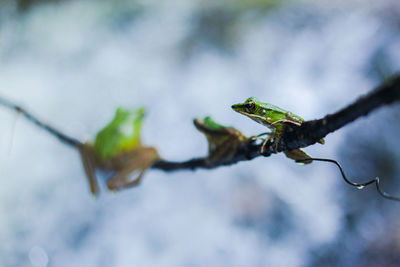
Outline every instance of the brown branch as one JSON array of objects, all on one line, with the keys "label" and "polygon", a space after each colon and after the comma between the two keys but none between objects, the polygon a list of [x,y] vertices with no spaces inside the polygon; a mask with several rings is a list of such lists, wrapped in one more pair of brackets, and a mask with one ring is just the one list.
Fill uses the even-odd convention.
[{"label": "brown branch", "polygon": [[[400,74],[397,74],[367,94],[361,97],[355,102],[333,114],[329,114],[322,118],[317,120],[312,120],[305,122],[300,127],[294,127],[290,125],[287,125],[286,130],[279,142],[277,152],[284,152],[314,144],[327,135],[335,131],[361,117],[367,115],[374,110],[382,106],[393,104],[400,101]],[[267,152],[265,156],[275,153],[276,144],[270,142],[267,147]]]},{"label": "brown branch", "polygon": [[256,145],[253,141],[249,141],[240,144],[238,148],[236,153],[231,160],[225,162],[210,164],[207,157],[201,158],[196,158],[181,162],[174,162],[163,160],[156,162],[151,168],[167,171],[186,170],[184,169],[194,170],[200,168],[210,169],[215,168],[226,165],[231,165],[241,161],[246,161],[251,160],[256,157],[261,156],[259,152],[260,148],[260,145]]},{"label": "brown branch", "polygon": [[[360,117],[367,115],[372,111],[384,105],[392,104],[400,100],[400,75],[396,75],[391,79],[387,81],[366,95],[361,97],[357,101],[343,109],[317,120],[313,120],[305,122],[299,127],[295,127],[288,125],[277,145],[278,149],[275,151],[276,145],[272,139],[267,145],[266,153],[262,156],[268,156],[273,153],[290,151],[299,148],[311,145],[327,135],[337,130]],[[155,163],[151,168],[167,171],[181,170],[188,169],[193,170],[199,168],[210,169],[225,165],[231,165],[241,161],[246,161],[251,160],[256,157],[261,156],[260,152],[260,144],[250,141],[241,143],[236,153],[230,160],[219,163],[211,164],[207,161],[207,157],[201,158],[196,158],[181,162],[173,162],[165,160],[161,160]],[[56,137],[65,144],[78,148],[82,148],[82,142],[65,134],[51,126],[42,122],[30,113],[21,107],[12,103],[4,98],[0,98],[0,104],[6,107],[14,110],[24,115],[27,119]]]},{"label": "brown branch", "polygon": [[[327,135],[337,130],[360,117],[365,116],[375,109],[385,105],[392,104],[400,100],[400,75],[396,75],[366,95],[361,97],[352,104],[344,108],[333,114],[329,114],[322,118],[317,120],[311,120],[303,123],[300,127],[296,127],[291,124],[287,125],[286,130],[282,137],[278,142],[278,148],[276,152],[276,145],[273,140],[268,142],[266,152],[263,156],[269,156],[274,153],[281,152],[285,152],[304,147],[314,144]],[[251,160],[256,157],[261,156],[260,152],[260,145],[257,145],[253,142],[243,143],[235,155],[230,162],[224,162],[223,164],[209,165],[206,164],[206,158],[193,159],[183,162],[170,162],[162,160],[156,163],[152,168],[161,169],[167,171],[183,169],[214,168],[224,165],[230,165],[242,161]]]}]

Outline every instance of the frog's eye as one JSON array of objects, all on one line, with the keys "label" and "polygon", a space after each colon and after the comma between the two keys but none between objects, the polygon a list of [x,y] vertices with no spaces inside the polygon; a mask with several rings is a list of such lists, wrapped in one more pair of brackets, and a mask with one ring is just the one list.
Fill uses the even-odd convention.
[{"label": "frog's eye", "polygon": [[246,103],[244,107],[245,107],[246,112],[250,113],[254,113],[256,108],[256,107],[255,103],[251,101],[251,102]]}]

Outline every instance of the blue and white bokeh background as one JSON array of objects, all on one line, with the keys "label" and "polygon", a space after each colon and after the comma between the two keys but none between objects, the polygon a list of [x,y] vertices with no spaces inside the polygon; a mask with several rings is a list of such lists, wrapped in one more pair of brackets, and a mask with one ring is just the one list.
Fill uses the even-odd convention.
[{"label": "blue and white bokeh background", "polygon": [[[290,110],[306,119],[320,118],[345,106],[400,69],[400,5],[397,0],[275,1],[127,1],[69,0],[35,4],[25,11],[16,11],[14,1],[2,0],[0,6],[0,94],[18,103],[58,129],[81,140],[89,140],[111,119],[116,108],[145,106],[148,111],[143,131],[143,143],[156,146],[163,157],[172,160],[183,160],[207,154],[207,141],[192,125],[192,118],[210,115],[220,123],[235,126],[248,135],[260,134],[265,128],[229,109],[231,105],[252,96]],[[0,267],[29,266],[117,266],[367,266],[396,266],[400,264],[399,203],[382,199],[373,187],[362,190],[352,188],[345,184],[336,168],[325,163],[300,166],[280,154],[213,170],[171,172],[149,171],[140,186],[113,194],[103,189],[98,199],[91,197],[78,153],[16,114],[0,107]],[[304,149],[312,156],[338,159],[351,178],[368,179],[379,175],[387,192],[400,194],[399,157],[400,107],[395,105],[383,108],[327,136],[325,146],[317,145]]]}]

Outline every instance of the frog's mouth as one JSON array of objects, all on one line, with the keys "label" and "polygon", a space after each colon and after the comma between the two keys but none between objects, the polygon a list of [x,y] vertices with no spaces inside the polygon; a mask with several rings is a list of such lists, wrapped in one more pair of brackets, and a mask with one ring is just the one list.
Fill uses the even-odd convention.
[{"label": "frog's mouth", "polygon": [[244,104],[235,104],[230,107],[235,110],[236,111],[237,111],[242,108],[244,108]]},{"label": "frog's mouth", "polygon": [[231,106],[232,109],[237,112],[244,115],[248,116],[252,115],[250,114],[249,113],[245,111],[245,104],[235,104]]},{"label": "frog's mouth", "polygon": [[247,103],[241,103],[239,104],[235,104],[231,106],[232,109],[237,112],[245,115],[251,115],[249,108]]}]

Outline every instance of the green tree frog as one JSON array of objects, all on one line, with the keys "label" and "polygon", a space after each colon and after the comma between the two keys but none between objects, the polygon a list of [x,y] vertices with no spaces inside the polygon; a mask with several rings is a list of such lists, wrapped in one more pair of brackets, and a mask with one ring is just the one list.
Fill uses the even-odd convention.
[{"label": "green tree frog", "polygon": [[[144,108],[140,108],[132,111],[126,110],[122,108],[118,108],[113,119],[108,125],[98,132],[94,144],[86,142],[80,150],[82,160],[89,182],[92,194],[96,195],[98,192],[98,186],[96,181],[95,172],[97,168],[113,172],[113,175],[107,183],[109,190],[118,190],[123,188],[137,185],[140,181],[145,171],[155,163],[159,158],[157,150],[153,147],[145,147],[141,145],[140,137],[140,133],[145,112]],[[131,172],[139,172],[135,179],[129,179]]]},{"label": "green tree frog", "polygon": [[194,123],[197,129],[205,135],[208,141],[209,147],[209,155],[206,161],[208,165],[219,164],[231,160],[236,153],[240,143],[247,142],[249,141],[249,138],[245,136],[242,132],[232,127],[222,125],[215,122],[212,118],[208,116],[203,119],[195,119]]},{"label": "green tree frog", "polygon": [[[269,128],[271,131],[268,138],[265,138],[263,143],[261,147],[261,155],[265,152],[267,142],[270,138],[274,138],[276,143],[277,144],[285,129],[285,124],[291,124],[295,126],[300,126],[305,120],[299,116],[271,104],[261,102],[254,97],[250,97],[243,103],[236,104],[232,105],[232,109],[239,113],[244,115],[261,124]],[[287,157],[296,160],[311,158],[311,157],[301,150],[297,149],[285,153]],[[324,139],[322,139],[317,142],[324,144]],[[303,163],[311,163],[311,160]]]}]

